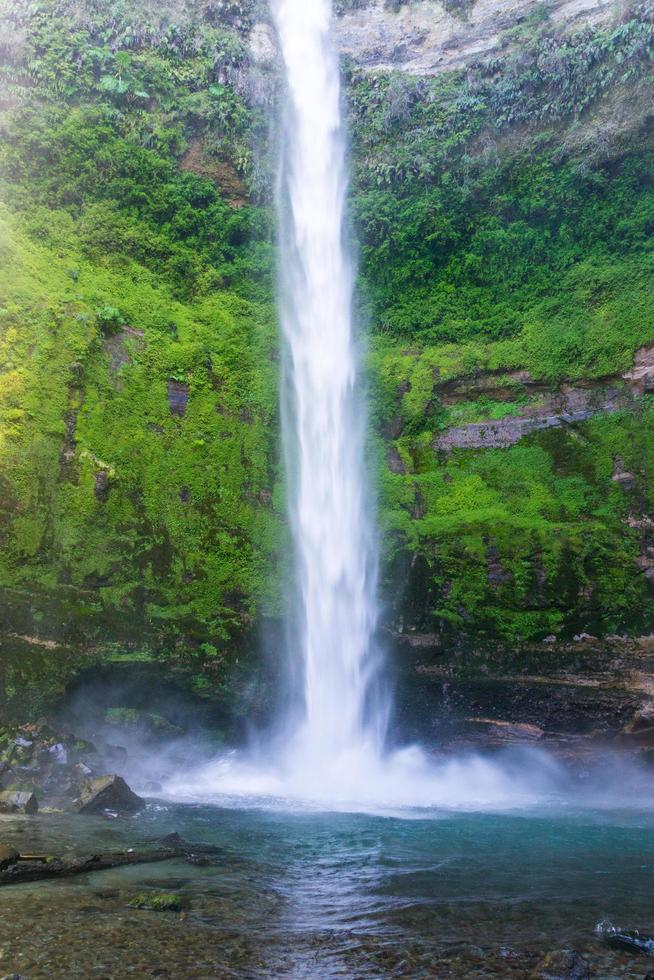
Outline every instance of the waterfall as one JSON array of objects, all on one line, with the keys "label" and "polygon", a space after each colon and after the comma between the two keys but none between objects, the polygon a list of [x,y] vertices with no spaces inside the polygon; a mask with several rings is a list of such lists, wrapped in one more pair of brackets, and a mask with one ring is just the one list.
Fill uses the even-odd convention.
[{"label": "waterfall", "polygon": [[304,725],[295,736],[295,747],[314,762],[382,737],[383,716],[368,696],[376,659],[371,637],[376,623],[376,556],[363,466],[364,407],[357,395],[357,354],[353,332],[353,269],[344,234],[347,184],[338,59],[331,38],[332,14],[330,0],[277,0],[273,8],[285,73],[286,91],[280,177],[277,200],[280,235],[280,317],[286,348],[283,433],[289,477],[289,510],[296,560],[298,603],[297,658],[304,672]]},{"label": "waterfall", "polygon": [[374,524],[366,488],[364,457],[365,409],[359,392],[357,351],[353,328],[353,264],[345,241],[347,180],[338,63],[332,42],[330,0],[271,0],[287,79],[278,202],[280,269],[279,307],[286,354],[281,398],[289,490],[289,518],[293,534],[297,583],[297,627],[292,649],[296,671],[302,675],[302,721],[284,725],[282,739],[263,738],[246,750],[226,752],[194,769],[179,771],[165,786],[166,793],[180,799],[222,801],[247,799],[267,807],[272,800],[354,809],[424,806],[500,807],[526,805],[550,792],[554,764],[543,754],[531,753],[528,764],[504,766],[472,755],[436,762],[416,745],[383,751],[388,704],[379,691],[379,660],[373,638],[377,616],[377,559]]},{"label": "waterfall", "polygon": [[365,416],[353,322],[353,263],[345,240],[347,175],[338,62],[332,41],[330,0],[271,0],[285,73],[285,95],[277,201],[279,237],[279,311],[285,350],[282,390],[283,437],[288,471],[288,510],[294,545],[297,593],[292,650],[295,671],[302,679],[301,720],[291,711],[279,738],[261,737],[246,749],[227,751],[190,769],[181,768],[166,784],[165,793],[173,798],[243,806],[311,806],[402,814],[410,807],[484,809],[526,807],[554,798],[566,782],[557,762],[536,748],[501,759],[488,759],[469,752],[438,759],[415,744],[385,748],[387,702],[380,685],[380,664],[374,641],[377,614],[377,554],[374,522],[364,475]]}]

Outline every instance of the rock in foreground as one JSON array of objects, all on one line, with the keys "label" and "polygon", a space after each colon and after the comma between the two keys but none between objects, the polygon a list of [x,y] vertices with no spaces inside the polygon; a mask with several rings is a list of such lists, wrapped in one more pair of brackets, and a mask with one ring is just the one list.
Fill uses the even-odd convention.
[{"label": "rock in foreground", "polygon": [[0,871],[16,863],[19,858],[19,852],[11,846],[4,843],[0,843]]},{"label": "rock in foreground", "polygon": [[35,814],[38,810],[38,802],[36,796],[30,792],[8,790],[4,790],[0,792],[0,813],[14,813]]},{"label": "rock in foreground", "polygon": [[19,860],[0,871],[0,886],[57,878],[69,877],[129,865],[167,861],[184,853],[172,848],[165,848],[152,851],[142,851],[112,852],[101,854],[96,854],[86,858],[65,859],[43,855],[19,855]]},{"label": "rock in foreground", "polygon": [[539,962],[533,975],[534,980],[590,980],[591,974],[588,960],[579,953],[573,950],[558,950],[548,954]]},{"label": "rock in foreground", "polygon": [[83,786],[79,796],[74,804],[75,809],[80,813],[94,814],[109,810],[121,813],[136,813],[145,807],[145,801],[131,790],[123,778],[116,774],[110,774],[87,781]]}]

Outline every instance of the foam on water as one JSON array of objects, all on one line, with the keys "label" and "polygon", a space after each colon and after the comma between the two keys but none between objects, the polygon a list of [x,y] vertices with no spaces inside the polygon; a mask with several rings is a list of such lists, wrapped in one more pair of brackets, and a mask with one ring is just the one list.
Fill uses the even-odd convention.
[{"label": "foam on water", "polygon": [[569,791],[569,779],[560,765],[546,753],[535,750],[507,754],[501,759],[493,760],[472,754],[439,762],[432,761],[417,745],[380,757],[371,745],[359,744],[323,760],[320,766],[312,766],[310,758],[300,757],[291,749],[287,754],[270,758],[236,752],[227,753],[193,771],[177,775],[166,785],[166,793],[176,799],[220,803],[229,798],[240,805],[308,806],[329,809],[383,813],[423,808],[474,810],[503,810],[536,806],[565,798]]}]

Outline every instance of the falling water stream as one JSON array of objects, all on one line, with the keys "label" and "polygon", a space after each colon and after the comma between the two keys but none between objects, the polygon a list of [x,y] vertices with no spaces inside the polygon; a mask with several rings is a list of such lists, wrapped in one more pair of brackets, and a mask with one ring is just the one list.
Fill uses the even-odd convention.
[{"label": "falling water stream", "polygon": [[365,407],[359,391],[357,347],[353,327],[353,265],[345,234],[347,178],[338,58],[332,40],[331,0],[275,0],[272,7],[285,74],[285,93],[277,202],[279,234],[279,311],[286,352],[282,391],[283,438],[289,483],[288,510],[294,545],[297,591],[292,658],[295,672],[301,675],[302,705],[285,726],[285,740],[272,768],[240,758],[219,760],[212,780],[242,791],[345,798],[360,793],[364,774],[378,768],[383,753],[387,708],[379,680],[379,656],[372,638],[376,623],[377,554],[371,506],[364,473]]},{"label": "falling water stream", "polygon": [[[331,42],[331,9],[329,0],[281,0],[274,8],[287,85],[281,180],[278,199],[280,231],[280,307],[282,327],[288,353],[285,388],[288,402],[283,432],[291,484],[289,510],[294,537],[299,591],[299,658],[304,670],[305,719],[301,730],[295,734],[295,747],[317,763],[367,743],[379,752],[385,723],[378,700],[371,706],[366,696],[376,656],[371,640],[376,618],[376,558],[363,470],[363,407],[357,395],[357,363],[352,320],[353,267],[344,237],[346,176],[338,61]],[[366,710],[378,713],[366,719]]]}]

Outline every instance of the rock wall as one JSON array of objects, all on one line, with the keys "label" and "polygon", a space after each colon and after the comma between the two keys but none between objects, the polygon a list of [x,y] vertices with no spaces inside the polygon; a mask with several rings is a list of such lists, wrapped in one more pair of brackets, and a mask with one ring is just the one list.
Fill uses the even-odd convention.
[{"label": "rock wall", "polygon": [[[525,372],[517,372],[505,378],[505,382],[512,386],[510,397],[525,396],[531,401],[518,414],[495,420],[490,420],[449,427],[434,438],[434,450],[449,451],[453,449],[487,449],[507,447],[516,443],[532,432],[574,425],[602,414],[634,410],[643,396],[654,392],[654,347],[645,347],[637,351],[634,358],[634,366],[620,377],[603,379],[597,382],[589,382],[583,387],[565,383],[553,391],[536,382]],[[442,404],[449,406],[465,399],[472,399],[481,394],[500,403],[507,399],[507,392],[495,378],[484,376],[477,379],[446,385],[441,394]],[[626,485],[627,474],[621,473],[614,478]],[[440,394],[436,385],[435,394]]]},{"label": "rock wall", "polygon": [[[369,71],[395,70],[418,76],[427,75],[462,68],[475,59],[491,57],[511,43],[506,33],[529,18],[538,18],[541,6],[531,0],[479,0],[473,3],[440,3],[435,0],[401,3],[395,8],[383,0],[345,10],[338,20],[338,35],[341,51]],[[615,16],[620,6],[613,0],[557,0],[546,7],[553,22],[564,27],[575,27],[600,24]]]},{"label": "rock wall", "polygon": [[[478,0],[472,3],[443,3],[438,0],[403,0],[397,5],[385,0],[348,5],[337,11],[336,30],[341,55],[370,72],[396,71],[420,77],[464,68],[470,63],[505,51],[511,44],[511,29],[542,17],[543,6],[533,0]],[[547,14],[554,24],[571,29],[607,23],[621,13],[621,5],[615,0],[558,0],[547,5]],[[260,20],[253,24],[248,37],[249,50],[255,64],[275,66],[279,59],[273,28],[268,20]]]},{"label": "rock wall", "polygon": [[422,741],[442,749],[505,748],[509,746],[540,746],[566,760],[582,764],[586,758],[623,750],[649,762],[654,759],[653,692],[654,636],[630,637],[612,636],[602,640],[584,633],[567,643],[558,643],[550,636],[544,643],[514,648],[446,648],[437,635],[410,633],[392,638],[394,643],[404,648],[404,668],[397,678],[396,736]]}]

